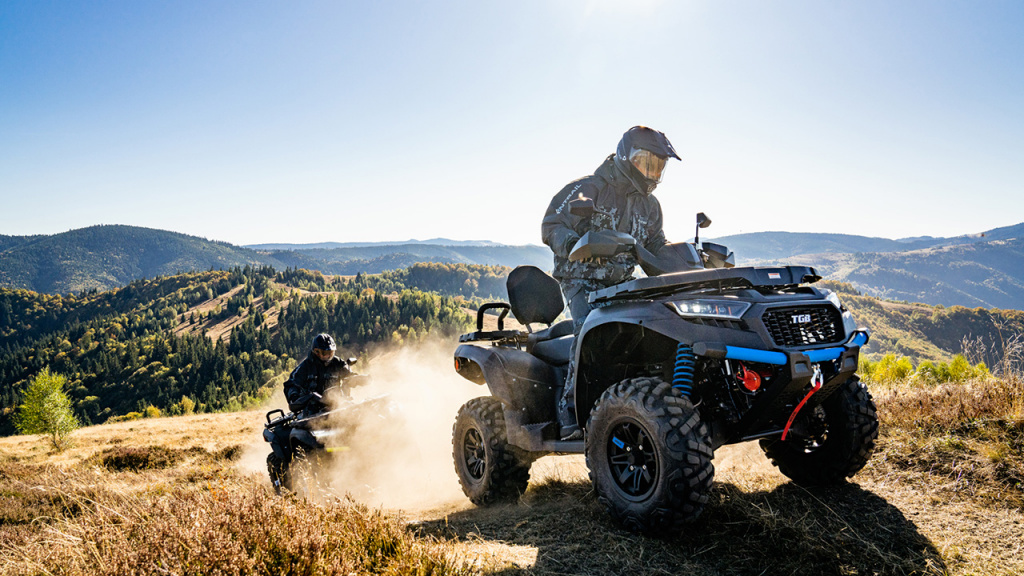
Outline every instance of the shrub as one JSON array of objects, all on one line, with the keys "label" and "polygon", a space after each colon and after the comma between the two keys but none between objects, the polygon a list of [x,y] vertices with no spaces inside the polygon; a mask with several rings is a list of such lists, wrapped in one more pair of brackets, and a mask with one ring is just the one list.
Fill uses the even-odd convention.
[{"label": "shrub", "polygon": [[139,412],[129,412],[129,413],[122,415],[109,418],[105,423],[114,423],[137,420],[143,418],[143,414]]},{"label": "shrub", "polygon": [[53,374],[46,367],[30,382],[22,403],[15,418],[15,425],[22,434],[47,434],[54,449],[61,450],[66,447],[69,435],[80,426],[72,410],[71,400],[64,391],[67,380],[63,375]]}]

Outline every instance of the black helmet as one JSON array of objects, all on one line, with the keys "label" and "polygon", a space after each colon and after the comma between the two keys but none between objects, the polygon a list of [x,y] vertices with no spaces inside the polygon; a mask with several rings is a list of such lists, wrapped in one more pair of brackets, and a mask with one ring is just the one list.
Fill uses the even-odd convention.
[{"label": "black helmet", "polygon": [[650,194],[661,180],[662,172],[669,158],[680,158],[663,132],[636,125],[625,133],[618,144],[614,160],[616,166],[634,185],[641,193]]},{"label": "black helmet", "polygon": [[312,345],[312,349],[328,350],[332,351],[336,350],[336,345],[334,339],[329,334],[321,333],[314,337]]}]

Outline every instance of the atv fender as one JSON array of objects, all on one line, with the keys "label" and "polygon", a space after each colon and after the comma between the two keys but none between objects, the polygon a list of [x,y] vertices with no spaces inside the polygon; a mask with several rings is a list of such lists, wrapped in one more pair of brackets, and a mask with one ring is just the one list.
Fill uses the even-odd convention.
[{"label": "atv fender", "polygon": [[289,462],[292,458],[287,446],[287,438],[280,434],[277,434],[269,429],[264,429],[263,434],[264,440],[269,443],[274,454],[284,462]]},{"label": "atv fender", "polygon": [[293,428],[289,434],[289,442],[294,454],[294,448],[301,448],[308,452],[318,449],[320,446],[313,434],[308,430],[297,428]]},{"label": "atv fender", "polygon": [[492,395],[505,404],[506,409],[525,413],[525,424],[554,421],[555,391],[558,383],[556,372],[552,367],[523,351],[512,348],[496,347],[486,348],[465,344],[456,348],[455,357],[459,373],[478,384],[486,383]]}]

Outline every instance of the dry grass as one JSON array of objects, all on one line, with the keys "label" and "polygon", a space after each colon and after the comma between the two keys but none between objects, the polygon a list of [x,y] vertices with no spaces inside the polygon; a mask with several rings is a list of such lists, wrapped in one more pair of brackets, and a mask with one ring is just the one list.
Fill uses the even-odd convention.
[{"label": "dry grass", "polygon": [[998,506],[1019,510],[1024,508],[1024,415],[1021,408],[1024,401],[1024,381],[1016,377],[1003,379],[987,378],[960,384],[949,384],[931,388],[895,388],[878,395],[877,400],[882,424],[882,453],[875,459],[897,470],[927,473],[932,485],[940,485],[951,495],[961,495],[988,506]]},{"label": "dry grass", "polygon": [[526,567],[509,558],[501,574],[695,574],[942,574],[944,562],[936,548],[900,510],[878,495],[852,484],[830,490],[805,490],[790,483],[772,470],[754,444],[732,449],[744,452],[743,459],[757,456],[758,466],[735,464],[719,469],[713,496],[702,518],[681,535],[660,539],[629,534],[613,523],[597,502],[587,481],[554,478],[532,485],[518,505],[457,511],[418,525],[419,534],[458,538],[468,547],[483,542],[499,542],[520,554],[523,549],[535,549],[536,560]]},{"label": "dry grass", "polygon": [[[4,487],[0,502],[0,574],[113,574],[269,574],[460,574],[468,572],[443,541],[412,537],[398,518],[345,500],[317,506],[295,498],[279,498],[266,489],[263,480],[231,471],[225,450],[215,455],[196,448],[174,452],[164,447],[117,448],[93,460],[106,466],[90,466],[88,461],[69,469],[7,462],[0,466]],[[122,459],[114,468],[122,469],[126,453],[137,472],[111,471],[110,460]],[[193,458],[187,466],[173,466],[186,456]],[[133,464],[158,463],[162,470]]]},{"label": "dry grass", "polygon": [[852,483],[832,489],[807,490],[793,485],[771,467],[754,443],[725,447],[717,452],[715,491],[703,517],[681,535],[659,539],[629,534],[613,523],[594,498],[580,457],[547,457],[534,464],[534,482],[518,504],[479,509],[460,498],[436,502],[433,509],[379,512],[343,498],[326,498],[318,504],[272,495],[261,468],[266,449],[259,437],[261,414],[251,412],[145,420],[85,428],[74,435],[76,445],[62,454],[50,454],[38,437],[0,438],[0,574],[321,574],[344,573],[425,574],[493,573],[498,574],[1024,574],[1022,476],[1021,382],[1014,378],[938,387],[895,388],[875,392],[883,427],[876,456]]}]

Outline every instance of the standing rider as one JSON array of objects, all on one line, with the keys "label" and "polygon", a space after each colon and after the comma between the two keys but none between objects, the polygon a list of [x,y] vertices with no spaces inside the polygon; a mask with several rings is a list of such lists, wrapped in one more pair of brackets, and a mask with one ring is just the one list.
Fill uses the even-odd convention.
[{"label": "standing rider", "polygon": [[310,353],[293,371],[285,383],[284,390],[290,411],[297,413],[304,410],[316,412],[324,408],[322,397],[326,389],[337,384],[351,372],[345,360],[335,357],[336,343],[329,334],[321,333],[314,337]]},{"label": "standing rider", "polygon": [[[637,263],[634,253],[630,252],[606,258],[571,261],[567,259],[577,241],[588,231],[605,229],[628,233],[647,250],[655,254],[666,244],[661,206],[652,193],[662,177],[662,173],[669,158],[680,159],[664,133],[642,126],[635,126],[626,132],[618,144],[616,153],[608,156],[593,174],[568,183],[552,200],[542,222],[542,239],[554,252],[554,276],[559,282],[573,321],[574,333],[577,337],[590,308],[588,297],[591,292],[633,279],[632,273]],[[582,433],[574,415],[574,377],[571,371],[557,409],[561,435],[564,440],[582,439]],[[588,217],[574,216],[569,213],[569,202],[579,197],[591,198],[600,212]],[[574,359],[576,344],[574,340],[572,355]]]}]

